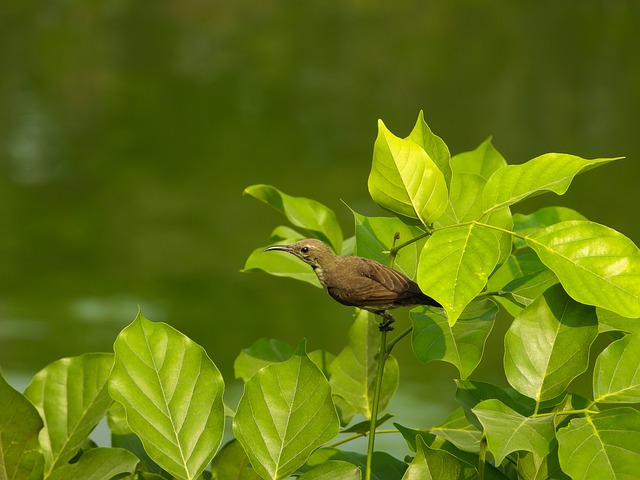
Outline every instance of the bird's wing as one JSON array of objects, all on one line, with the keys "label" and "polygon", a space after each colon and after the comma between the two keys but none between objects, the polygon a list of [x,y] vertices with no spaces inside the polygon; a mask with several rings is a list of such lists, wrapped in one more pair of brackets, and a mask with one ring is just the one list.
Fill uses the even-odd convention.
[{"label": "bird's wing", "polygon": [[366,261],[358,263],[360,276],[354,282],[357,287],[359,296],[366,298],[369,305],[383,305],[395,302],[404,298],[412,296],[420,292],[416,284],[403,274],[393,269],[376,262],[364,259]]}]

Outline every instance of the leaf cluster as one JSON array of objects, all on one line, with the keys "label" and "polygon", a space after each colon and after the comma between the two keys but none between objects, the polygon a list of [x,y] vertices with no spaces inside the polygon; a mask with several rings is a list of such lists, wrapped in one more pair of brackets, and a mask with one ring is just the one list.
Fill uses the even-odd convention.
[{"label": "leaf cluster", "polygon": [[[311,236],[324,240],[336,254],[355,254],[390,264],[418,282],[422,290],[444,307],[417,307],[410,311],[411,327],[387,342],[369,312],[356,310],[346,343],[337,353],[307,350],[304,339],[296,348],[274,339],[260,339],[241,352],[235,363],[235,375],[244,382],[244,393],[235,409],[223,403],[225,380],[202,347],[168,325],[149,321],[141,314],[117,336],[113,353],[92,353],[56,361],[35,375],[23,394],[0,380],[0,479],[284,479],[294,476],[302,480],[333,479],[605,479],[636,478],[640,465],[640,373],[640,252],[630,239],[565,207],[547,207],[527,215],[511,213],[511,207],[537,194],[564,194],[576,175],[617,159],[588,160],[568,154],[546,154],[519,165],[509,165],[488,140],[472,151],[451,157],[445,143],[430,131],[421,114],[410,136],[399,139],[380,121],[368,183],[371,198],[393,216],[369,217],[353,211],[355,234],[346,238],[333,211],[312,199],[290,196],[267,184],[248,187],[244,192],[282,212],[291,225],[275,227],[268,244],[289,243]],[[385,412],[399,385],[399,364],[390,352],[406,338],[420,362],[443,361],[453,364],[459,372],[455,399],[459,405],[443,422],[430,426],[385,425],[394,415]],[[472,379],[496,320],[511,322],[504,338],[504,373],[509,386],[492,385]],[[261,255],[262,246],[249,255],[244,268],[300,280],[321,287],[311,268],[287,254]],[[592,373],[592,394],[589,399],[571,392],[571,382],[587,370],[596,337],[605,335],[611,342],[597,356]],[[373,449],[373,439],[380,434],[399,435],[407,444],[407,457],[400,459]],[[112,447],[97,447],[87,436],[106,415],[112,438]],[[352,440],[369,436],[368,452],[351,451]],[[233,437],[221,447],[226,422]]]}]

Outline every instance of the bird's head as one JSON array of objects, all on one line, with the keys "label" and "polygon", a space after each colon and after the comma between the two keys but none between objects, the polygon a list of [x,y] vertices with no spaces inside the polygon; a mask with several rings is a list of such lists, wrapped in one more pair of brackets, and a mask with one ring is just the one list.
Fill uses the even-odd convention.
[{"label": "bird's head", "polygon": [[304,239],[290,245],[276,245],[265,248],[262,252],[269,251],[282,251],[287,252],[299,258],[306,263],[318,268],[325,259],[333,258],[333,254],[327,246],[322,241],[315,239]]}]

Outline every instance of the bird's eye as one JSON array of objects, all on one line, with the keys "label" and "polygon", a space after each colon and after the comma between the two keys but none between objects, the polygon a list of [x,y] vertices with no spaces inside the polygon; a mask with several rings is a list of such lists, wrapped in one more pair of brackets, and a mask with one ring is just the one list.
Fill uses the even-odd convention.
[{"label": "bird's eye", "polygon": [[305,246],[301,248],[301,252],[306,254],[307,253],[309,252],[309,247],[307,246]]}]

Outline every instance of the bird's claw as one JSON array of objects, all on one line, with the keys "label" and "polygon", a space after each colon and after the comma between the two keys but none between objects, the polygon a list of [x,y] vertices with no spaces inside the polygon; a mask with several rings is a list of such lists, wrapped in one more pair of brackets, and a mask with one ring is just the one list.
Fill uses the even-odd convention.
[{"label": "bird's claw", "polygon": [[381,332],[387,331],[387,332],[395,330],[392,324],[395,320],[387,320],[382,322],[380,322],[378,327]]}]

